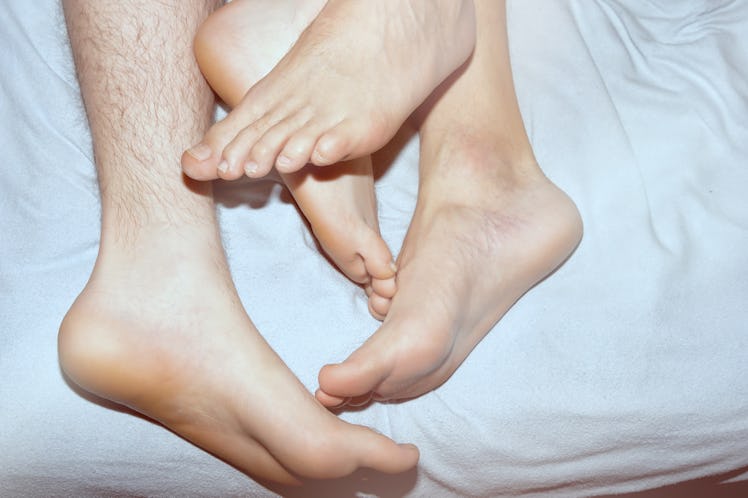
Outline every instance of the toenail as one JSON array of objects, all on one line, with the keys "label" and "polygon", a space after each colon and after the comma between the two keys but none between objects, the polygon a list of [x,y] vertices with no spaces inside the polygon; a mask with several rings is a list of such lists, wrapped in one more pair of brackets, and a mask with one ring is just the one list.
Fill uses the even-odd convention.
[{"label": "toenail", "polygon": [[283,155],[281,155],[277,158],[276,163],[276,165],[282,168],[288,167],[292,164],[292,160],[287,156]]},{"label": "toenail", "polygon": [[250,161],[246,163],[244,168],[245,172],[248,176],[252,176],[256,174],[259,168],[258,164],[252,161]]},{"label": "toenail", "polygon": [[375,393],[368,393],[368,394],[360,396],[355,397],[347,398],[347,405],[354,408],[361,407],[366,405],[372,401],[373,395]]},{"label": "toenail", "polygon": [[317,165],[326,165],[330,162],[328,160],[324,158],[320,152],[315,150],[314,153],[314,163]]},{"label": "toenail", "polygon": [[350,398],[345,398],[339,403],[333,406],[327,407],[331,410],[333,410],[341,408],[345,406]]},{"label": "toenail", "polygon": [[209,146],[202,143],[200,143],[188,149],[187,152],[192,156],[199,161],[204,161],[211,157],[212,152]]},{"label": "toenail", "polygon": [[229,166],[226,160],[222,160],[218,165],[217,168],[220,172],[225,174],[228,171],[229,167]]}]

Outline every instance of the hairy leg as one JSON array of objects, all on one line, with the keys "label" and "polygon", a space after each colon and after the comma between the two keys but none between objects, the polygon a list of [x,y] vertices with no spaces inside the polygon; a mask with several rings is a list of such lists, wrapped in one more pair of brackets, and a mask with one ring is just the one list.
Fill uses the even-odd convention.
[{"label": "hairy leg", "polygon": [[496,0],[476,0],[477,40],[474,55],[454,81],[447,81],[425,109],[427,115],[422,123],[419,196],[414,216],[399,256],[398,291],[381,329],[341,364],[325,366],[320,373],[318,399],[327,405],[339,404],[344,398],[372,393],[379,399],[415,397],[437,387],[448,378],[517,299],[567,259],[581,238],[582,226],[577,209],[568,196],[546,178],[536,163],[520,114],[511,75],[506,28],[505,2]]},{"label": "hairy leg", "polygon": [[442,81],[470,55],[474,42],[474,16],[472,0],[378,0],[328,0],[315,19],[301,35],[291,49],[267,76],[254,85],[226,119],[213,126],[199,146],[183,157],[184,170],[215,168],[225,160],[227,169],[244,172],[253,177],[265,175],[274,165],[281,172],[296,171],[308,163],[324,166],[366,155],[385,145],[405,120]]},{"label": "hairy leg", "polygon": [[91,278],[64,319],[59,332],[59,359],[66,374],[84,389],[137,410],[258,479],[297,484],[299,475],[319,478],[343,476],[363,466],[390,472],[404,471],[417,463],[417,449],[399,445],[368,429],[342,422],[320,406],[261,337],[242,307],[230,277],[218,234],[210,184],[199,184],[183,177],[178,161],[179,151],[208,128],[213,99],[195,64],[190,49],[193,33],[211,10],[205,1],[171,2],[87,0],[65,0],[64,8],[84,102],[91,127],[102,201],[102,229],[99,253]]},{"label": "hairy leg", "polygon": [[[309,222],[322,248],[350,279],[365,286],[370,296],[370,309],[377,318],[383,317],[395,289],[393,254],[380,236],[371,160],[368,156],[327,168],[320,168],[310,165],[297,172],[280,174]],[[311,1],[285,0],[234,0],[211,15],[201,27],[195,39],[195,53],[202,72],[219,96],[231,107],[239,106],[246,92],[281,59],[324,4],[324,0]],[[193,178],[207,180],[219,177],[230,181],[243,176],[243,170],[223,167],[189,171]]]}]

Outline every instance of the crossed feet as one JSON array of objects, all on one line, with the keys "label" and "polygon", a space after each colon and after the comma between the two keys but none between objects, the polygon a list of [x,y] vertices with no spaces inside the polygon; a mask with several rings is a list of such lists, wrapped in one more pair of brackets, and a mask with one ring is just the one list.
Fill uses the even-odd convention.
[{"label": "crossed feet", "polygon": [[[371,314],[382,320],[396,291],[395,278],[396,269],[391,252],[380,236],[371,162],[367,155],[388,141],[407,116],[446,75],[467,57],[471,49],[471,3],[445,2],[442,7],[420,0],[408,5],[392,1],[376,3],[340,1],[255,1],[239,0],[222,7],[202,25],[195,39],[195,53],[203,74],[220,97],[233,109],[226,118],[209,129],[202,143],[183,154],[182,161],[185,173],[198,180],[265,175],[274,163],[324,250],[347,277],[366,288]],[[297,151],[299,142],[307,143],[313,135],[330,161],[314,161],[308,149],[288,166],[280,149]],[[306,162],[332,164],[350,155],[356,158],[328,168],[320,168]],[[353,63],[347,53],[354,41],[362,53]],[[408,91],[395,93],[386,77],[408,84],[394,85]],[[256,173],[252,167],[242,167],[248,160],[262,165]],[[382,40],[391,57],[382,59]],[[454,43],[454,33],[464,33],[462,42]],[[414,49],[429,52],[425,57],[415,57]],[[448,45],[450,55],[436,54]],[[438,6],[444,18],[434,18]]]},{"label": "crossed feet", "polygon": [[[324,409],[350,397],[407,398],[429,391],[448,378],[493,325],[522,294],[563,262],[581,238],[581,222],[574,203],[544,176],[534,161],[517,161],[506,155],[488,120],[471,134],[422,135],[419,202],[398,259],[397,292],[385,305],[386,318],[381,328],[343,363],[322,368],[317,400],[309,394],[262,338],[243,309],[229,276],[216,231],[199,224],[136,227],[137,235],[130,243],[103,227],[101,250],[92,277],[61,325],[59,346],[62,368],[82,388],[140,411],[255,477],[294,484],[300,477],[325,478],[344,476],[363,466],[394,473],[410,469],[418,460],[417,448],[396,443],[363,427],[345,423]],[[223,43],[234,37],[237,59],[215,57],[207,43],[201,65],[215,89],[236,109],[206,136],[207,154],[198,147],[183,157],[184,170],[197,179],[239,177],[247,160],[251,175],[264,174],[273,164],[289,174],[309,161],[321,165],[370,152],[386,142],[409,113],[471,48],[468,40],[454,57],[443,57],[456,45],[463,45],[459,25],[473,16],[472,2],[444,2],[442,6],[455,17],[436,17],[433,1],[411,2],[407,6],[428,6],[424,11],[390,12],[397,0],[366,4],[366,14],[356,14],[365,2],[333,0],[314,4],[263,0],[266,17],[254,18],[270,37],[284,32],[276,27],[316,19],[273,71],[253,86],[261,67],[232,75],[249,48],[245,41],[252,17],[226,14],[253,4],[239,0],[219,10],[204,29],[225,27]],[[339,179],[306,183],[313,175],[286,178],[321,242],[348,275],[374,286],[374,280],[395,283],[376,268],[390,265],[389,249],[366,250],[380,242],[369,172],[360,162],[353,176],[367,181],[345,185]],[[352,41],[359,51],[372,50],[366,41],[376,40],[376,55],[351,62],[347,52]],[[424,18],[442,28],[436,41],[417,29]],[[408,82],[406,95],[390,95],[393,86],[382,78]],[[400,56],[402,36],[420,52],[418,57]],[[466,129],[481,111],[481,107],[465,112],[472,120],[453,129]],[[336,236],[354,233],[340,248],[332,247]],[[384,70],[369,63],[381,58],[394,65]],[[415,33],[425,35],[420,44],[407,38]],[[356,213],[341,222],[343,212]],[[382,298],[395,293],[384,288]]]},{"label": "crossed feet", "polygon": [[[322,245],[349,277],[368,286],[371,313],[386,320],[381,328],[343,363],[322,368],[317,400],[330,407],[372,395],[378,399],[414,397],[436,387],[449,377],[488,331],[521,295],[565,260],[581,238],[581,221],[572,200],[544,176],[531,153],[507,155],[500,145],[503,137],[468,92],[486,90],[488,102],[505,98],[500,90],[477,86],[449,99],[463,99],[460,110],[472,118],[458,126],[453,112],[451,130],[471,128],[475,121],[486,124],[468,139],[464,133],[448,135],[438,140],[422,136],[421,177],[418,206],[398,259],[397,286],[389,262],[390,253],[379,236],[368,158],[349,165],[359,176],[342,170],[329,183],[320,180],[331,168],[293,172],[308,161],[321,166],[367,153],[383,145],[418,104],[470,54],[476,36],[474,2],[380,2],[375,5],[356,1],[277,2],[237,0],[214,13],[197,34],[196,52],[202,71],[215,90],[235,109],[209,131],[202,143],[183,155],[185,173],[199,179],[264,175],[273,165],[281,172]],[[504,9],[503,3],[475,2],[491,16]],[[359,57],[352,61],[347,52],[354,43]],[[392,88],[409,90],[403,96]]]}]

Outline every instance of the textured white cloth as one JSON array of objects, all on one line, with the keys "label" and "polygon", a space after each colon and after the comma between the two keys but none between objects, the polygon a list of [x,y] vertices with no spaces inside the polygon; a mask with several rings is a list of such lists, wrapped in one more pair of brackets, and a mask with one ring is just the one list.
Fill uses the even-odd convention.
[{"label": "textured white cloth", "polygon": [[[575,199],[585,222],[584,240],[569,262],[519,301],[444,386],[418,399],[399,404],[376,405],[342,416],[421,447],[420,469],[399,477],[373,476],[320,486],[317,496],[582,496],[636,491],[716,474],[732,477],[748,469],[748,22],[747,1],[526,0],[509,3],[510,36],[515,79],[525,121],[538,158],[547,175]],[[57,2],[8,2],[0,19],[0,149],[3,153],[0,202],[0,496],[263,496],[268,493],[242,474],[149,421],[90,398],[65,382],[57,362],[56,337],[58,323],[88,278],[97,252],[100,208],[88,132]],[[222,225],[233,274],[245,305],[259,329],[311,391],[320,365],[342,359],[378,327],[367,314],[365,297],[321,257],[287,194],[276,183],[227,183],[217,189]],[[377,185],[384,238],[398,250],[415,204],[417,137],[406,144]]]}]

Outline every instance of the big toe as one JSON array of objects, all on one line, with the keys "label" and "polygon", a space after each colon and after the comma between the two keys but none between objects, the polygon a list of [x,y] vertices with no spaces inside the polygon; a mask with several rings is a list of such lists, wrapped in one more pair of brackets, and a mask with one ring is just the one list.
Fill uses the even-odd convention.
[{"label": "big toe", "polygon": [[326,166],[338,163],[344,160],[355,159],[355,157],[350,157],[351,142],[346,129],[346,123],[344,122],[326,132],[320,137],[315,145],[309,161],[318,166]]},{"label": "big toe", "polygon": [[384,436],[364,427],[359,426],[355,427],[361,431],[361,444],[356,446],[358,467],[370,468],[384,473],[393,474],[402,473],[416,466],[419,459],[419,450],[413,444],[399,444]]},{"label": "big toe", "polygon": [[341,398],[359,397],[375,391],[381,382],[387,378],[391,371],[391,366],[388,365],[377,356],[367,354],[365,345],[340,364],[328,364],[321,369],[318,377],[320,389],[330,396]]},{"label": "big toe", "polygon": [[219,178],[217,166],[220,160],[218,157],[214,157],[214,153],[209,145],[201,143],[188,149],[182,154],[180,162],[184,173],[189,177],[195,180],[202,181],[214,180]]}]

